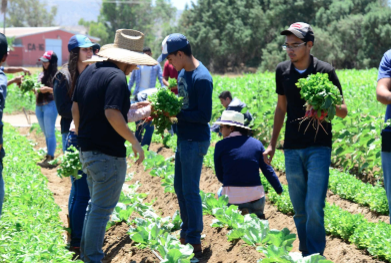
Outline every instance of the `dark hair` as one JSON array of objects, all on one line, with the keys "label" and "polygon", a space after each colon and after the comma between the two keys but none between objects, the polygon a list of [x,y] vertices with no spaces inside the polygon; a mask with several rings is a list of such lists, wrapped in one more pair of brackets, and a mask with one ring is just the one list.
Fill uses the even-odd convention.
[{"label": "dark hair", "polygon": [[43,72],[44,74],[41,80],[41,83],[46,86],[51,87],[53,87],[53,79],[58,70],[58,64],[57,66],[58,59],[57,55],[53,52],[53,53],[50,60],[49,61],[49,65],[47,69],[46,70],[43,66]]},{"label": "dark hair", "polygon": [[7,55],[8,51],[8,44],[6,36],[4,34],[0,33],[0,60],[3,59],[4,56]]},{"label": "dark hair", "polygon": [[80,49],[79,47],[75,48],[70,51],[70,56],[68,65],[68,69],[70,73],[71,79],[71,83],[70,88],[68,91],[69,98],[70,97],[72,97],[73,92],[75,88],[77,78],[78,78],[80,74],[78,70],[78,65]]},{"label": "dark hair", "polygon": [[[299,38],[306,43],[304,44],[307,45],[307,42],[312,41],[314,45],[314,43],[315,37],[313,35],[309,35],[304,38]],[[294,35],[294,34],[290,32],[287,32],[283,35],[287,36]]]},{"label": "dark hair", "polygon": [[143,49],[143,53],[147,52],[151,52],[151,48],[149,47],[144,47]]},{"label": "dark hair", "polygon": [[230,92],[231,91],[224,91],[220,93],[219,98],[220,99],[224,99],[224,100],[228,98],[231,100],[232,100],[232,96]]},{"label": "dark hair", "polygon": [[174,52],[170,53],[171,54],[175,55],[176,56],[178,52],[179,51],[183,52],[185,55],[189,57],[192,56],[192,52],[191,48],[190,43],[188,44],[184,47]]},{"label": "dark hair", "polygon": [[234,131],[240,132],[242,136],[249,136],[250,132],[250,130],[244,128],[233,126],[234,127]]}]

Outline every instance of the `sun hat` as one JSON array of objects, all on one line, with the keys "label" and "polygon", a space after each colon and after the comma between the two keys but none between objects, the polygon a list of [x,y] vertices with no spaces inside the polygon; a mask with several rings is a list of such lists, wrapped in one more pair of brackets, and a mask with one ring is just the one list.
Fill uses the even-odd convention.
[{"label": "sun hat", "polygon": [[[105,60],[109,60],[108,59],[128,64],[145,65],[149,65],[151,66],[159,64],[157,61],[148,55],[143,53],[144,39],[144,34],[138,31],[130,29],[120,29],[116,31],[115,39],[113,44],[109,44],[102,46],[100,50],[97,54],[97,56],[101,57]],[[91,62],[91,59],[87,61]]]},{"label": "sun hat", "polygon": [[57,59],[57,55],[53,52],[55,51],[46,51],[43,55],[43,56],[38,59],[39,61],[44,62],[48,62],[54,60],[56,60],[52,62],[56,62],[58,58]]},{"label": "sun hat", "polygon": [[168,55],[183,48],[189,44],[189,42],[185,36],[181,34],[177,33],[174,33],[169,35],[163,40],[162,45],[162,54],[158,57],[158,62],[162,62]]},{"label": "sun hat", "polygon": [[75,48],[79,47],[80,48],[85,48],[92,47],[97,44],[92,42],[91,41],[87,36],[78,34],[71,37],[68,43],[68,51],[70,52]]},{"label": "sun hat", "polygon": [[225,110],[222,115],[220,120],[215,122],[215,124],[233,126],[238,127],[250,130],[252,129],[244,125],[244,116],[242,113],[235,111],[229,110]]},{"label": "sun hat", "polygon": [[298,22],[291,24],[289,28],[281,32],[281,35],[284,35],[293,34],[304,41],[314,41],[315,38],[314,33],[311,26],[309,24],[301,22]]}]

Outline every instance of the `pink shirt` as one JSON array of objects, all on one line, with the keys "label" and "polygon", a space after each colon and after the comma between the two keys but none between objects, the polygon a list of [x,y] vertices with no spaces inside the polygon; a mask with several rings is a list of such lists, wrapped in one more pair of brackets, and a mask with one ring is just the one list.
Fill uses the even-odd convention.
[{"label": "pink shirt", "polygon": [[[229,199],[229,203],[232,204],[241,204],[246,203],[257,200],[264,197],[265,195],[264,189],[262,185],[261,186],[245,187],[233,187],[231,186],[225,187],[224,186],[221,194],[223,195],[227,195]],[[227,138],[239,136],[243,136],[238,132],[232,132],[229,136],[225,137]]]}]

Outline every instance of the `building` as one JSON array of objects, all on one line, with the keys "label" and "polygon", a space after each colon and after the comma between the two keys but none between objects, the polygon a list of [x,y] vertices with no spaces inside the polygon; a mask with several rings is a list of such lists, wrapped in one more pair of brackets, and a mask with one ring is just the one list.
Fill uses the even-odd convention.
[{"label": "building", "polygon": [[[69,31],[60,27],[13,27],[11,28],[6,28],[5,35],[8,37],[14,37],[13,48],[14,50],[10,51],[7,61],[7,66],[36,66],[40,64],[38,60],[43,54],[45,51],[52,50],[58,55],[58,66],[62,65],[68,62],[69,56],[67,45],[69,40],[73,35],[78,34],[78,32]],[[92,42],[98,42],[101,40],[95,37],[89,36]]]}]

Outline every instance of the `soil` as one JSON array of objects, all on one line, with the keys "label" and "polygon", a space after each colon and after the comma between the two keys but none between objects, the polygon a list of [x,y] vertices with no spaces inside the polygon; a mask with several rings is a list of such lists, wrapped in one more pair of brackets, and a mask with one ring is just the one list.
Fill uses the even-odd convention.
[{"label": "soil", "polygon": [[[202,263],[235,263],[254,263],[263,256],[253,248],[246,245],[241,240],[235,243],[228,242],[226,235],[229,230],[209,227],[214,217],[208,216],[204,216],[204,230],[202,234],[206,236],[202,242],[204,250],[204,254],[200,261]],[[110,262],[117,263],[127,262],[136,263],[146,263],[159,262],[158,258],[148,249],[138,249],[127,234],[129,227],[124,223],[120,223],[109,229],[106,233],[103,248],[106,256],[103,262],[106,263]],[[131,167],[128,169],[128,173],[134,172],[133,179],[126,184],[132,184],[138,181],[142,184],[138,191],[141,192],[149,193],[146,202],[154,201],[153,205],[155,212],[164,216],[171,216],[175,211],[179,209],[175,194],[168,193],[164,193],[161,183],[159,178],[150,176],[148,171],[144,171],[142,166],[131,165],[131,161],[127,160]],[[353,262],[356,263],[376,263],[381,261],[374,259],[363,250],[358,250],[354,245],[346,243],[340,239],[327,236],[327,245],[325,253],[326,257],[334,262],[339,263]],[[61,179],[56,176],[56,169],[49,170],[42,169],[43,174],[49,179],[49,188],[54,194],[55,201],[62,209],[60,216],[63,223],[67,226],[66,219],[68,198],[71,185],[69,178]],[[292,216],[285,215],[277,211],[276,207],[272,205],[267,201],[265,208],[265,212],[271,229],[279,229],[288,228],[291,232],[296,233],[296,230]],[[202,171],[200,189],[206,192],[216,192],[220,186],[212,170],[204,167]],[[45,147],[44,137],[36,135],[34,131],[30,134],[28,128],[20,128],[21,134],[26,134],[28,138],[37,142],[36,149]],[[173,155],[172,150],[165,148],[160,145],[152,144],[151,150],[156,151],[165,157],[169,157]],[[349,208],[355,204],[350,203],[343,206],[342,199],[334,195],[330,195],[328,199],[333,200],[346,209],[351,212],[360,212]],[[299,243],[297,239],[294,243],[292,252],[297,252]],[[373,220],[378,219],[383,221],[382,217],[373,215]],[[282,181],[284,176],[280,175]]]}]

